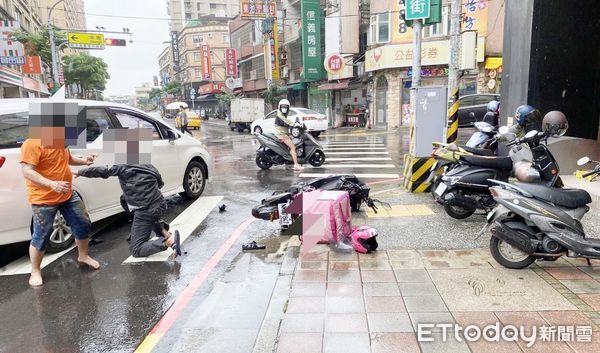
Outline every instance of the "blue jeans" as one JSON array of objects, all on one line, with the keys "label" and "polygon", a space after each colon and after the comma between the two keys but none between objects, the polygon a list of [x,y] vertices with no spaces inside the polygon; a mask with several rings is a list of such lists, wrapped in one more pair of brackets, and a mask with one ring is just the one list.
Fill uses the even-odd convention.
[{"label": "blue jeans", "polygon": [[76,240],[82,240],[87,239],[91,226],[90,219],[84,204],[77,194],[73,193],[70,199],[63,203],[58,205],[32,205],[33,215],[33,228],[31,245],[40,251],[44,251],[51,236],[53,231],[53,224],[57,212],[60,211],[70,228]]}]

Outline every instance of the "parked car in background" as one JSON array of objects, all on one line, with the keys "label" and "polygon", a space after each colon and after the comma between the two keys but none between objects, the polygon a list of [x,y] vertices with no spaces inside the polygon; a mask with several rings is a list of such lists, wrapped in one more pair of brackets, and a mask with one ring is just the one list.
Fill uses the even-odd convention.
[{"label": "parked car in background", "polygon": [[[109,156],[102,152],[103,140],[103,131],[110,128],[148,128],[153,130],[152,164],[160,171],[165,184],[161,191],[166,196],[179,193],[190,198],[197,198],[202,194],[211,172],[212,158],[201,142],[176,130],[161,119],[154,118],[140,110],[124,105],[108,102],[97,101],[53,99],[53,103],[76,103],[87,107],[86,112],[87,126],[86,131],[87,145],[85,150],[71,148],[71,154],[76,155],[99,154],[94,165],[105,165],[112,163]],[[30,240],[30,228],[32,220],[32,210],[27,201],[26,186],[19,161],[21,152],[20,148],[28,135],[29,104],[33,102],[48,102],[48,99],[3,99],[0,108],[0,154],[6,158],[0,170],[0,213],[4,221],[0,223],[0,245],[15,243]],[[119,200],[122,192],[117,178],[101,179],[73,178],[73,189],[82,199],[89,213],[92,223],[124,211]],[[59,212],[55,221],[55,230],[50,239],[47,251],[55,252],[67,249],[74,240],[70,230]],[[83,167],[72,166],[72,171]]]},{"label": "parked car in background", "polygon": [[[305,123],[308,132],[317,137],[323,132],[327,130],[328,126],[327,116],[310,109],[298,107],[291,107],[289,113],[288,117],[294,121],[297,117],[300,123]],[[275,118],[277,114],[277,109],[267,114],[264,118],[254,121],[251,126],[251,131],[255,134],[274,133],[274,126]]]},{"label": "parked car in background", "polygon": [[466,95],[459,98],[459,106],[458,113],[459,127],[472,127],[476,121],[481,121],[487,111],[487,105],[490,101],[495,100],[500,101],[500,95],[496,94],[475,94],[471,95]]}]

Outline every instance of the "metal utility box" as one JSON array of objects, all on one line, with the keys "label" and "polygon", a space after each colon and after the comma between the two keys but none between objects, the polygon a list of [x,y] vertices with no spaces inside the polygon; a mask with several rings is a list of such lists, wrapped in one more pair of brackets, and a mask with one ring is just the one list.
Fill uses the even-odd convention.
[{"label": "metal utility box", "polygon": [[414,135],[412,141],[413,144],[412,149],[413,157],[430,157],[432,149],[432,142],[445,142],[447,125],[447,111],[448,107],[447,90],[447,86],[428,86],[414,88],[415,92],[411,92],[416,95],[416,103],[414,109],[414,117],[413,121],[414,127]]}]

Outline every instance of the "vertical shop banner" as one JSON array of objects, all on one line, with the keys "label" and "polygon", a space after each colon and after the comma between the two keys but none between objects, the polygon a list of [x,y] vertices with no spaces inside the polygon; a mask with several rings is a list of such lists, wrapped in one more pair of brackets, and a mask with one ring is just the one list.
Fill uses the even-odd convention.
[{"label": "vertical shop banner", "polygon": [[[270,46],[270,60],[271,62],[272,80],[280,80],[280,70],[279,53],[278,32],[278,28],[277,21],[273,21],[273,30],[268,34],[268,42],[264,47],[265,58],[268,56],[267,44]],[[265,72],[268,72],[268,63],[269,62],[265,61]]]},{"label": "vertical shop banner", "polygon": [[224,60],[226,67],[226,76],[231,77],[236,77],[237,75],[237,59],[236,50],[233,48],[227,48],[225,51],[225,62]]},{"label": "vertical shop banner", "polygon": [[25,74],[40,74],[42,73],[41,66],[41,60],[40,56],[25,56],[25,63],[22,67],[22,72]]},{"label": "vertical shop banner", "polygon": [[487,36],[488,18],[488,5],[487,0],[463,0],[462,16],[461,31],[477,31],[478,36]]},{"label": "vertical shop banner", "polygon": [[319,0],[302,0],[301,4],[302,18],[302,43],[303,65],[303,71],[302,76],[304,80],[321,80],[324,76],[323,59],[321,53],[321,30],[322,14]]},{"label": "vertical shop banner", "polygon": [[173,66],[176,72],[178,70],[180,62],[180,57],[178,41],[178,32],[176,31],[171,31],[171,45],[173,56]]},{"label": "vertical shop banner", "polygon": [[202,79],[210,81],[212,78],[211,57],[210,52],[210,48],[208,45],[204,44],[201,46],[202,68]]},{"label": "vertical shop banner", "polygon": [[241,14],[241,18],[255,18],[276,17],[276,0],[241,0],[240,4]]},{"label": "vertical shop banner", "polygon": [[393,8],[391,26],[392,24],[392,43],[396,44],[399,43],[408,43],[412,42],[413,38],[413,31],[411,27],[407,26],[404,20],[405,9],[404,0],[395,0]]}]

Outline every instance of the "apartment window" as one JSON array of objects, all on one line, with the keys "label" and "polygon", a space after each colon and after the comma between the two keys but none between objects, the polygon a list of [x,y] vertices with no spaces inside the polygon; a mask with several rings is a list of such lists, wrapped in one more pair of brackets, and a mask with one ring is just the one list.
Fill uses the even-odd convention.
[{"label": "apartment window", "polygon": [[192,14],[190,13],[185,13],[185,19],[187,20],[191,20],[192,18]]},{"label": "apartment window", "polygon": [[197,3],[197,11],[201,11],[201,3]]},{"label": "apartment window", "polygon": [[379,14],[371,16],[370,30],[369,33],[370,40],[368,41],[372,44],[377,43],[386,43],[390,41],[390,13],[389,12],[385,13]]},{"label": "apartment window", "polygon": [[442,22],[434,25],[424,27],[423,36],[425,38],[436,37],[441,36],[445,36],[449,35],[450,27],[450,6],[444,6],[442,9]]},{"label": "apartment window", "polygon": [[230,39],[228,34],[223,34],[223,42],[225,43],[229,43]]},{"label": "apartment window", "polygon": [[200,62],[201,60],[201,53],[197,52],[193,53],[193,56],[194,62]]},{"label": "apartment window", "polygon": [[210,5],[209,5],[211,10],[213,10],[217,9],[218,5],[214,3],[210,3]]},{"label": "apartment window", "polygon": [[200,44],[204,42],[203,36],[193,36],[192,38],[193,44]]},{"label": "apartment window", "polygon": [[194,72],[195,77],[197,78],[201,78],[202,74],[201,69],[195,69]]}]

